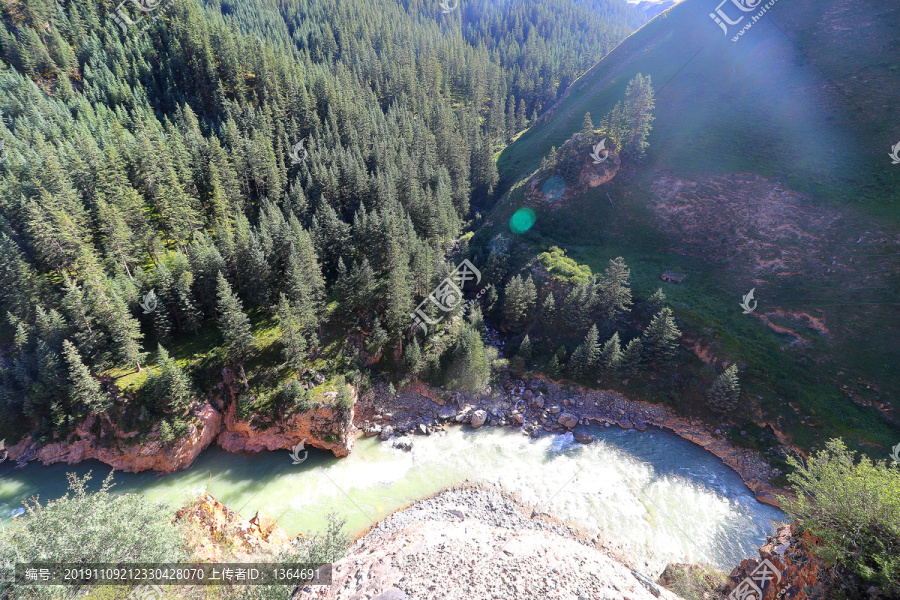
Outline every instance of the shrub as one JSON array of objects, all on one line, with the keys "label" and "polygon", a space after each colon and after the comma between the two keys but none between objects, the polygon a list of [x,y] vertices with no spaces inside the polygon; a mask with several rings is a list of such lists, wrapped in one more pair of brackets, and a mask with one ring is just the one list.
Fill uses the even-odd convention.
[{"label": "shrub", "polygon": [[538,255],[538,259],[543,267],[551,274],[560,278],[564,281],[571,284],[584,282],[589,280],[592,275],[590,267],[586,265],[580,265],[574,260],[566,256],[565,251],[553,245],[549,250]]},{"label": "shrub", "polygon": [[887,461],[874,462],[864,456],[856,463],[856,453],[849,451],[838,438],[828,441],[825,448],[802,462],[790,456],[787,462],[796,470],[787,476],[797,499],[778,497],[785,512],[824,542],[815,552],[823,561],[843,567],[870,582],[878,584],[895,597],[900,594],[900,469]]},{"label": "shrub", "polygon": [[306,412],[312,409],[312,402],[309,390],[303,387],[301,383],[298,379],[294,378],[287,381],[280,386],[279,393],[281,399],[289,411]]},{"label": "shrub", "polygon": [[180,529],[170,524],[170,508],[163,504],[150,502],[138,494],[112,494],[112,473],[97,492],[91,493],[87,491],[90,474],[81,479],[71,472],[68,476],[70,490],[62,497],[42,505],[37,498],[25,502],[26,513],[9,528],[0,532],[0,598],[6,593],[23,600],[63,599],[74,598],[80,593],[75,587],[49,586],[19,586],[12,583],[15,563],[35,561],[73,563],[132,562],[152,562],[163,563],[183,561],[189,558]]}]

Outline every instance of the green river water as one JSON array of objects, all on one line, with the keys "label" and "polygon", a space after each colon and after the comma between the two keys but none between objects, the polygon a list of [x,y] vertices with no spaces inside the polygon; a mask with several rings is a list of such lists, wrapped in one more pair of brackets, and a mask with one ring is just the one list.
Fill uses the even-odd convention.
[{"label": "green river water", "polygon": [[[668,562],[705,562],[729,570],[742,559],[752,556],[783,515],[778,509],[759,503],[738,476],[714,456],[675,435],[656,430],[640,431],[590,427],[598,441],[588,446],[575,443],[571,433],[534,440],[509,430],[483,428],[477,431],[452,428],[446,434],[413,437],[414,449],[407,453],[375,438],[359,438],[349,458],[337,459],[329,453],[311,449],[305,462],[294,466],[287,451],[234,455],[213,447],[203,453],[189,470],[169,475],[116,473],[116,491],[137,492],[172,505],[173,510],[204,489],[248,519],[259,509],[274,517],[290,535],[322,531],[330,511],[346,518],[349,533],[357,533],[404,505],[465,479],[499,484],[532,503],[600,534],[648,564],[648,570],[659,570]],[[32,464],[18,470],[10,462],[0,465],[0,515],[6,525],[22,499],[38,495],[43,501],[66,493],[66,472],[92,473],[98,486],[111,468],[94,460],[73,466]]]}]

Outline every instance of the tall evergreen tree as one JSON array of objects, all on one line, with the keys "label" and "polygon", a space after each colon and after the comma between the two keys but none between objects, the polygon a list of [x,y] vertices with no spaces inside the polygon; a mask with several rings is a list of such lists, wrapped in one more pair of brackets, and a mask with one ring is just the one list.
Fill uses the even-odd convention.
[{"label": "tall evergreen tree", "polygon": [[657,364],[664,364],[671,359],[677,347],[681,332],[677,327],[672,312],[669,308],[663,308],[655,315],[642,335],[642,342],[645,355],[651,361]]},{"label": "tall evergreen tree", "polygon": [[106,395],[102,392],[100,384],[91,374],[89,369],[83,362],[74,344],[67,339],[62,341],[63,354],[68,370],[70,384],[69,389],[69,398],[74,406],[85,405],[90,413],[101,413],[107,411],[111,403]]},{"label": "tall evergreen tree", "polygon": [[292,369],[297,370],[302,369],[306,355],[307,343],[303,333],[303,317],[296,314],[285,294],[281,293],[277,313],[277,317],[282,347],[282,355],[285,361]]},{"label": "tall evergreen tree", "polygon": [[243,305],[223,275],[220,271],[217,278],[218,316],[218,324],[226,346],[229,360],[241,363],[248,357],[254,346],[254,340],[249,319],[243,310]]},{"label": "tall evergreen tree", "polygon": [[724,413],[732,411],[737,408],[740,394],[737,364],[732,364],[723,373],[719,375],[706,394],[708,406],[714,411]]}]

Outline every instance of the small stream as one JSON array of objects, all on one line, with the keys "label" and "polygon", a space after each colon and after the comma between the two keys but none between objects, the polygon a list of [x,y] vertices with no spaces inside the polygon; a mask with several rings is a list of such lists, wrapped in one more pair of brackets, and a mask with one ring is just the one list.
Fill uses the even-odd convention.
[{"label": "small stream", "polygon": [[[520,495],[523,500],[599,534],[646,564],[647,571],[658,572],[669,562],[708,563],[727,571],[745,558],[757,555],[758,547],[784,517],[783,512],[757,501],[741,479],[715,456],[673,434],[657,430],[637,431],[597,427],[588,428],[598,441],[586,446],[575,443],[571,433],[532,439],[510,430],[487,428],[476,430],[451,428],[445,434],[413,437],[413,451],[405,452],[375,438],[359,438],[349,458],[337,459],[329,453],[311,449],[305,462],[294,466],[287,450],[254,454],[231,454],[214,447],[203,453],[189,470],[169,475],[116,473],[116,492],[137,492],[177,507],[204,489],[248,519],[259,509],[274,517],[290,535],[322,531],[330,511],[346,518],[349,533],[357,533],[399,508],[461,480],[496,483]],[[16,470],[10,462],[0,465],[0,513],[6,526],[23,499],[37,495],[44,501],[66,493],[66,472],[93,473],[92,485],[99,486],[111,467],[92,460],[75,466],[32,464]]]}]

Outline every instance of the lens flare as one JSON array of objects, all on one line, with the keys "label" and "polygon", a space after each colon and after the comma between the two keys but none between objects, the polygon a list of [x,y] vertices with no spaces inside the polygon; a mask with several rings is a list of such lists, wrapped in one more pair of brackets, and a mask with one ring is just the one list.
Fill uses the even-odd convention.
[{"label": "lens flare", "polygon": [[510,221],[510,228],[513,233],[520,234],[527,232],[534,224],[536,220],[536,214],[531,208],[524,207],[517,210],[511,218]]}]

